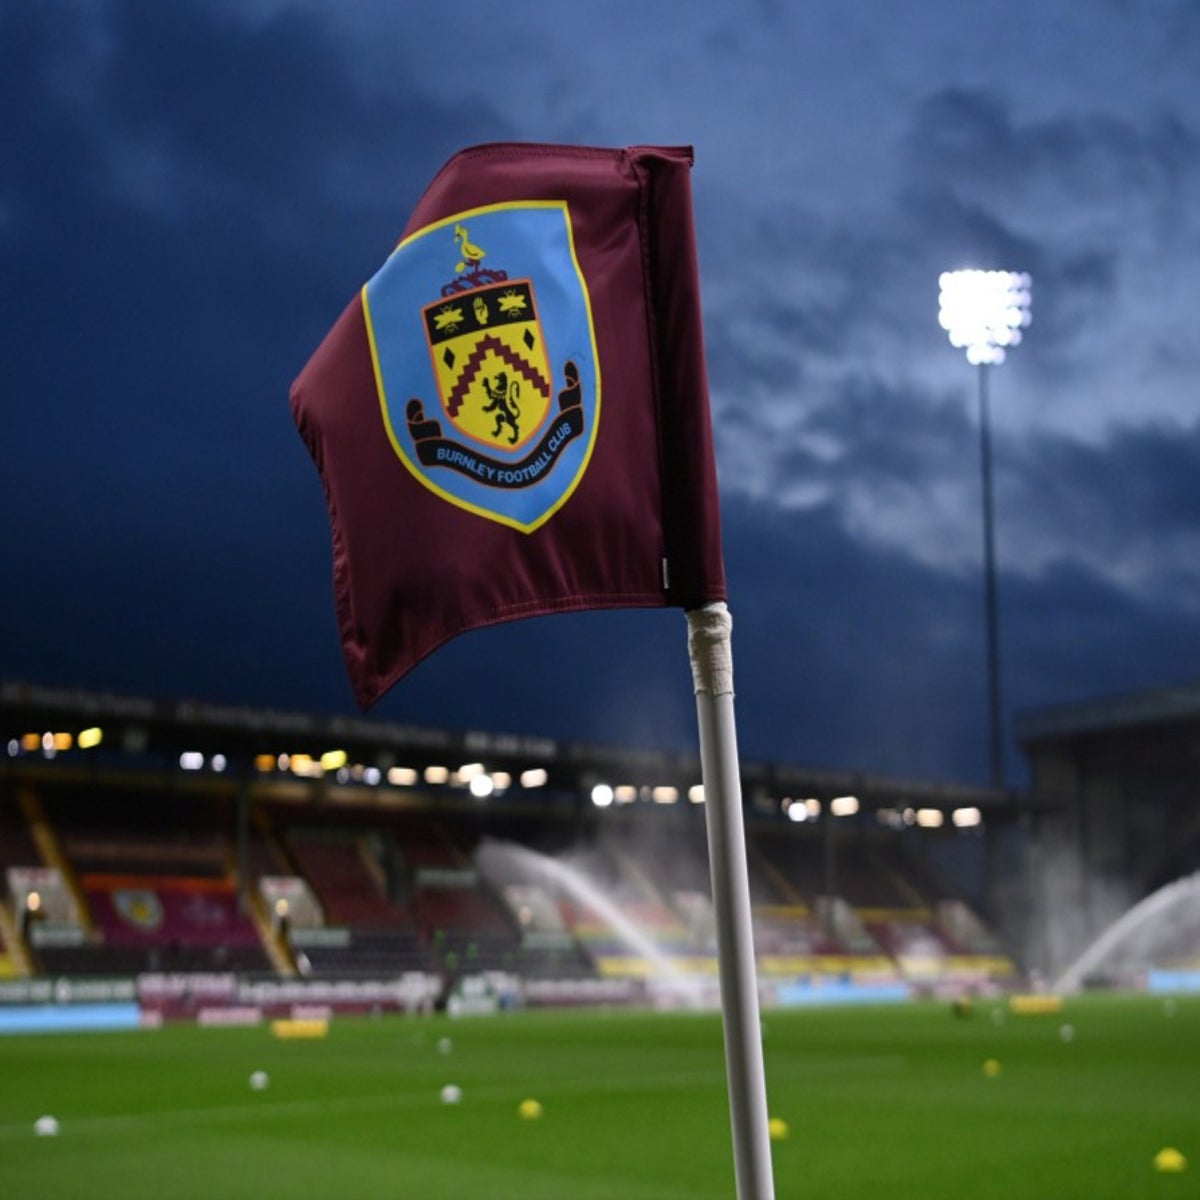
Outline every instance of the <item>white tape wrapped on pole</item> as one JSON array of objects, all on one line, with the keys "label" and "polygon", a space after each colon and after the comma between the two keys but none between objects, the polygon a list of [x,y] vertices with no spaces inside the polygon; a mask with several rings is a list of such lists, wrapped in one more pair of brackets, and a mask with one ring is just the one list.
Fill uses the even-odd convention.
[{"label": "white tape wrapped on pole", "polygon": [[743,815],[733,699],[731,639],[732,618],[725,603],[715,603],[688,612],[689,650],[696,699],[718,954],[730,1108],[738,1200],[773,1200],[774,1192]]}]

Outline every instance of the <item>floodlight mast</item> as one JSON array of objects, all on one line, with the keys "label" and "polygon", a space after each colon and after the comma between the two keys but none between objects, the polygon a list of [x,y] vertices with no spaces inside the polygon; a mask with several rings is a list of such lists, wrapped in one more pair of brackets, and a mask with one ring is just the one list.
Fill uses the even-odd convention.
[{"label": "floodlight mast", "polygon": [[978,367],[984,558],[986,647],[987,663],[990,781],[994,787],[1004,789],[1006,782],[1002,727],[1002,709],[998,641],[998,613],[995,572],[993,495],[987,367],[1004,363],[1007,349],[1020,343],[1023,329],[1030,325],[1031,276],[1022,272],[971,270],[956,270],[940,275],[939,321],[954,347],[965,350],[968,361]]}]

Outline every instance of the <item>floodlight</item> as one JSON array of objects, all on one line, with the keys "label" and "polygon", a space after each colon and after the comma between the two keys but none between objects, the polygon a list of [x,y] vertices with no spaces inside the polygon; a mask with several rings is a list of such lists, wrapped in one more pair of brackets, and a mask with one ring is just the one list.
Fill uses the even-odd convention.
[{"label": "floodlight", "polygon": [[965,350],[969,363],[980,365],[998,365],[1005,360],[1006,348],[1020,343],[1023,329],[1030,325],[1031,277],[1025,272],[970,270],[944,272],[939,278],[939,323],[946,332],[952,345]]},{"label": "floodlight", "polygon": [[992,786],[1003,788],[1005,777],[1002,733],[997,604],[995,578],[989,406],[987,392],[987,367],[1004,363],[1007,349],[1020,343],[1023,329],[1029,327],[1032,280],[1027,272],[967,269],[944,272],[939,277],[939,322],[953,346],[964,350],[969,362],[978,367],[983,518],[990,769]]}]

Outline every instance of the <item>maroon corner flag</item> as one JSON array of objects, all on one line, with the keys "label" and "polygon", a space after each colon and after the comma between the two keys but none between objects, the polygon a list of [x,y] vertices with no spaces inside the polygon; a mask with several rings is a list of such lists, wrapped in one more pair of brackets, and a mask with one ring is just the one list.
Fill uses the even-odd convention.
[{"label": "maroon corner flag", "polygon": [[601,149],[531,144],[497,144],[465,149],[444,166],[419,202],[394,252],[345,310],[291,387],[292,415],[322,477],[332,525],[334,591],[343,652],[358,702],[368,708],[421,659],[458,633],[503,621],[571,610],[671,606],[690,609],[726,598],[701,320],[690,188],[690,148]]}]

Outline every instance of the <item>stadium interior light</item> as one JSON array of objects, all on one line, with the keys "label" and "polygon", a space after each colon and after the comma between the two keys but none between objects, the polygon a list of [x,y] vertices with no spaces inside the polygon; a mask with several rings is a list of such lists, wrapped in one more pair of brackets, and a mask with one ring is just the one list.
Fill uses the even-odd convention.
[{"label": "stadium interior light", "polygon": [[614,797],[614,792],[612,786],[602,783],[598,783],[592,788],[591,795],[591,802],[597,807],[604,808],[609,806],[613,803]]},{"label": "stadium interior light", "polygon": [[534,768],[523,771],[519,778],[520,785],[524,788],[530,789],[540,787],[545,785],[548,778],[548,774],[546,770],[541,768]]},{"label": "stadium interior light", "polygon": [[179,764],[182,769],[192,771],[201,769],[204,765],[204,757],[203,753],[196,751],[186,751],[180,754]]},{"label": "stadium interior light", "polygon": [[801,801],[784,801],[784,810],[789,820],[795,823],[800,823],[808,820],[809,814],[806,804]]},{"label": "stadium interior light", "polygon": [[425,781],[430,784],[444,784],[450,779],[450,772],[447,767],[440,765],[430,765],[425,768],[424,775]]},{"label": "stadium interior light", "polygon": [[660,785],[654,787],[652,793],[652,798],[655,803],[660,804],[672,804],[676,802],[678,798],[678,788],[668,785]]},{"label": "stadium interior light", "polygon": [[945,271],[939,278],[939,322],[955,348],[964,349],[969,362],[978,365],[994,365],[1004,362],[1007,348],[1020,343],[1023,329],[1030,325],[1031,279],[1029,273],[994,270],[970,270]]},{"label": "stadium interior light", "polygon": [[321,767],[327,771],[335,771],[345,766],[347,762],[347,754],[345,750],[339,749],[325,752],[321,755],[320,760]]},{"label": "stadium interior light", "polygon": [[982,821],[982,815],[980,809],[974,806],[955,809],[952,814],[952,821],[955,827],[962,828],[972,828],[980,825]]},{"label": "stadium interior light", "polygon": [[618,786],[615,790],[615,795],[616,801],[620,804],[628,804],[637,800],[638,796],[638,790],[636,786],[627,784]]},{"label": "stadium interior light", "polygon": [[922,828],[938,828],[944,824],[945,817],[941,809],[923,808],[916,811],[916,824]]},{"label": "stadium interior light", "polygon": [[704,788],[702,784],[691,785],[688,791],[688,801],[694,804],[701,804],[705,802],[705,797]]},{"label": "stadium interior light", "polygon": [[76,740],[77,744],[80,749],[88,749],[93,748],[101,743],[103,735],[102,730],[98,727],[90,727],[80,731]]},{"label": "stadium interior light", "polygon": [[471,776],[468,787],[473,797],[481,799],[491,796],[495,788],[494,783],[491,776],[482,772]]},{"label": "stadium interior light", "polygon": [[412,786],[417,783],[419,776],[418,772],[412,768],[393,766],[388,769],[387,776],[388,782],[394,786]]},{"label": "stadium interior light", "polygon": [[307,778],[317,778],[323,773],[323,769],[318,761],[309,754],[305,753],[292,753],[289,758],[289,769],[295,775]]},{"label": "stadium interior light", "polygon": [[830,802],[829,808],[831,815],[839,817],[857,815],[860,806],[858,798],[852,795],[834,797]]}]

